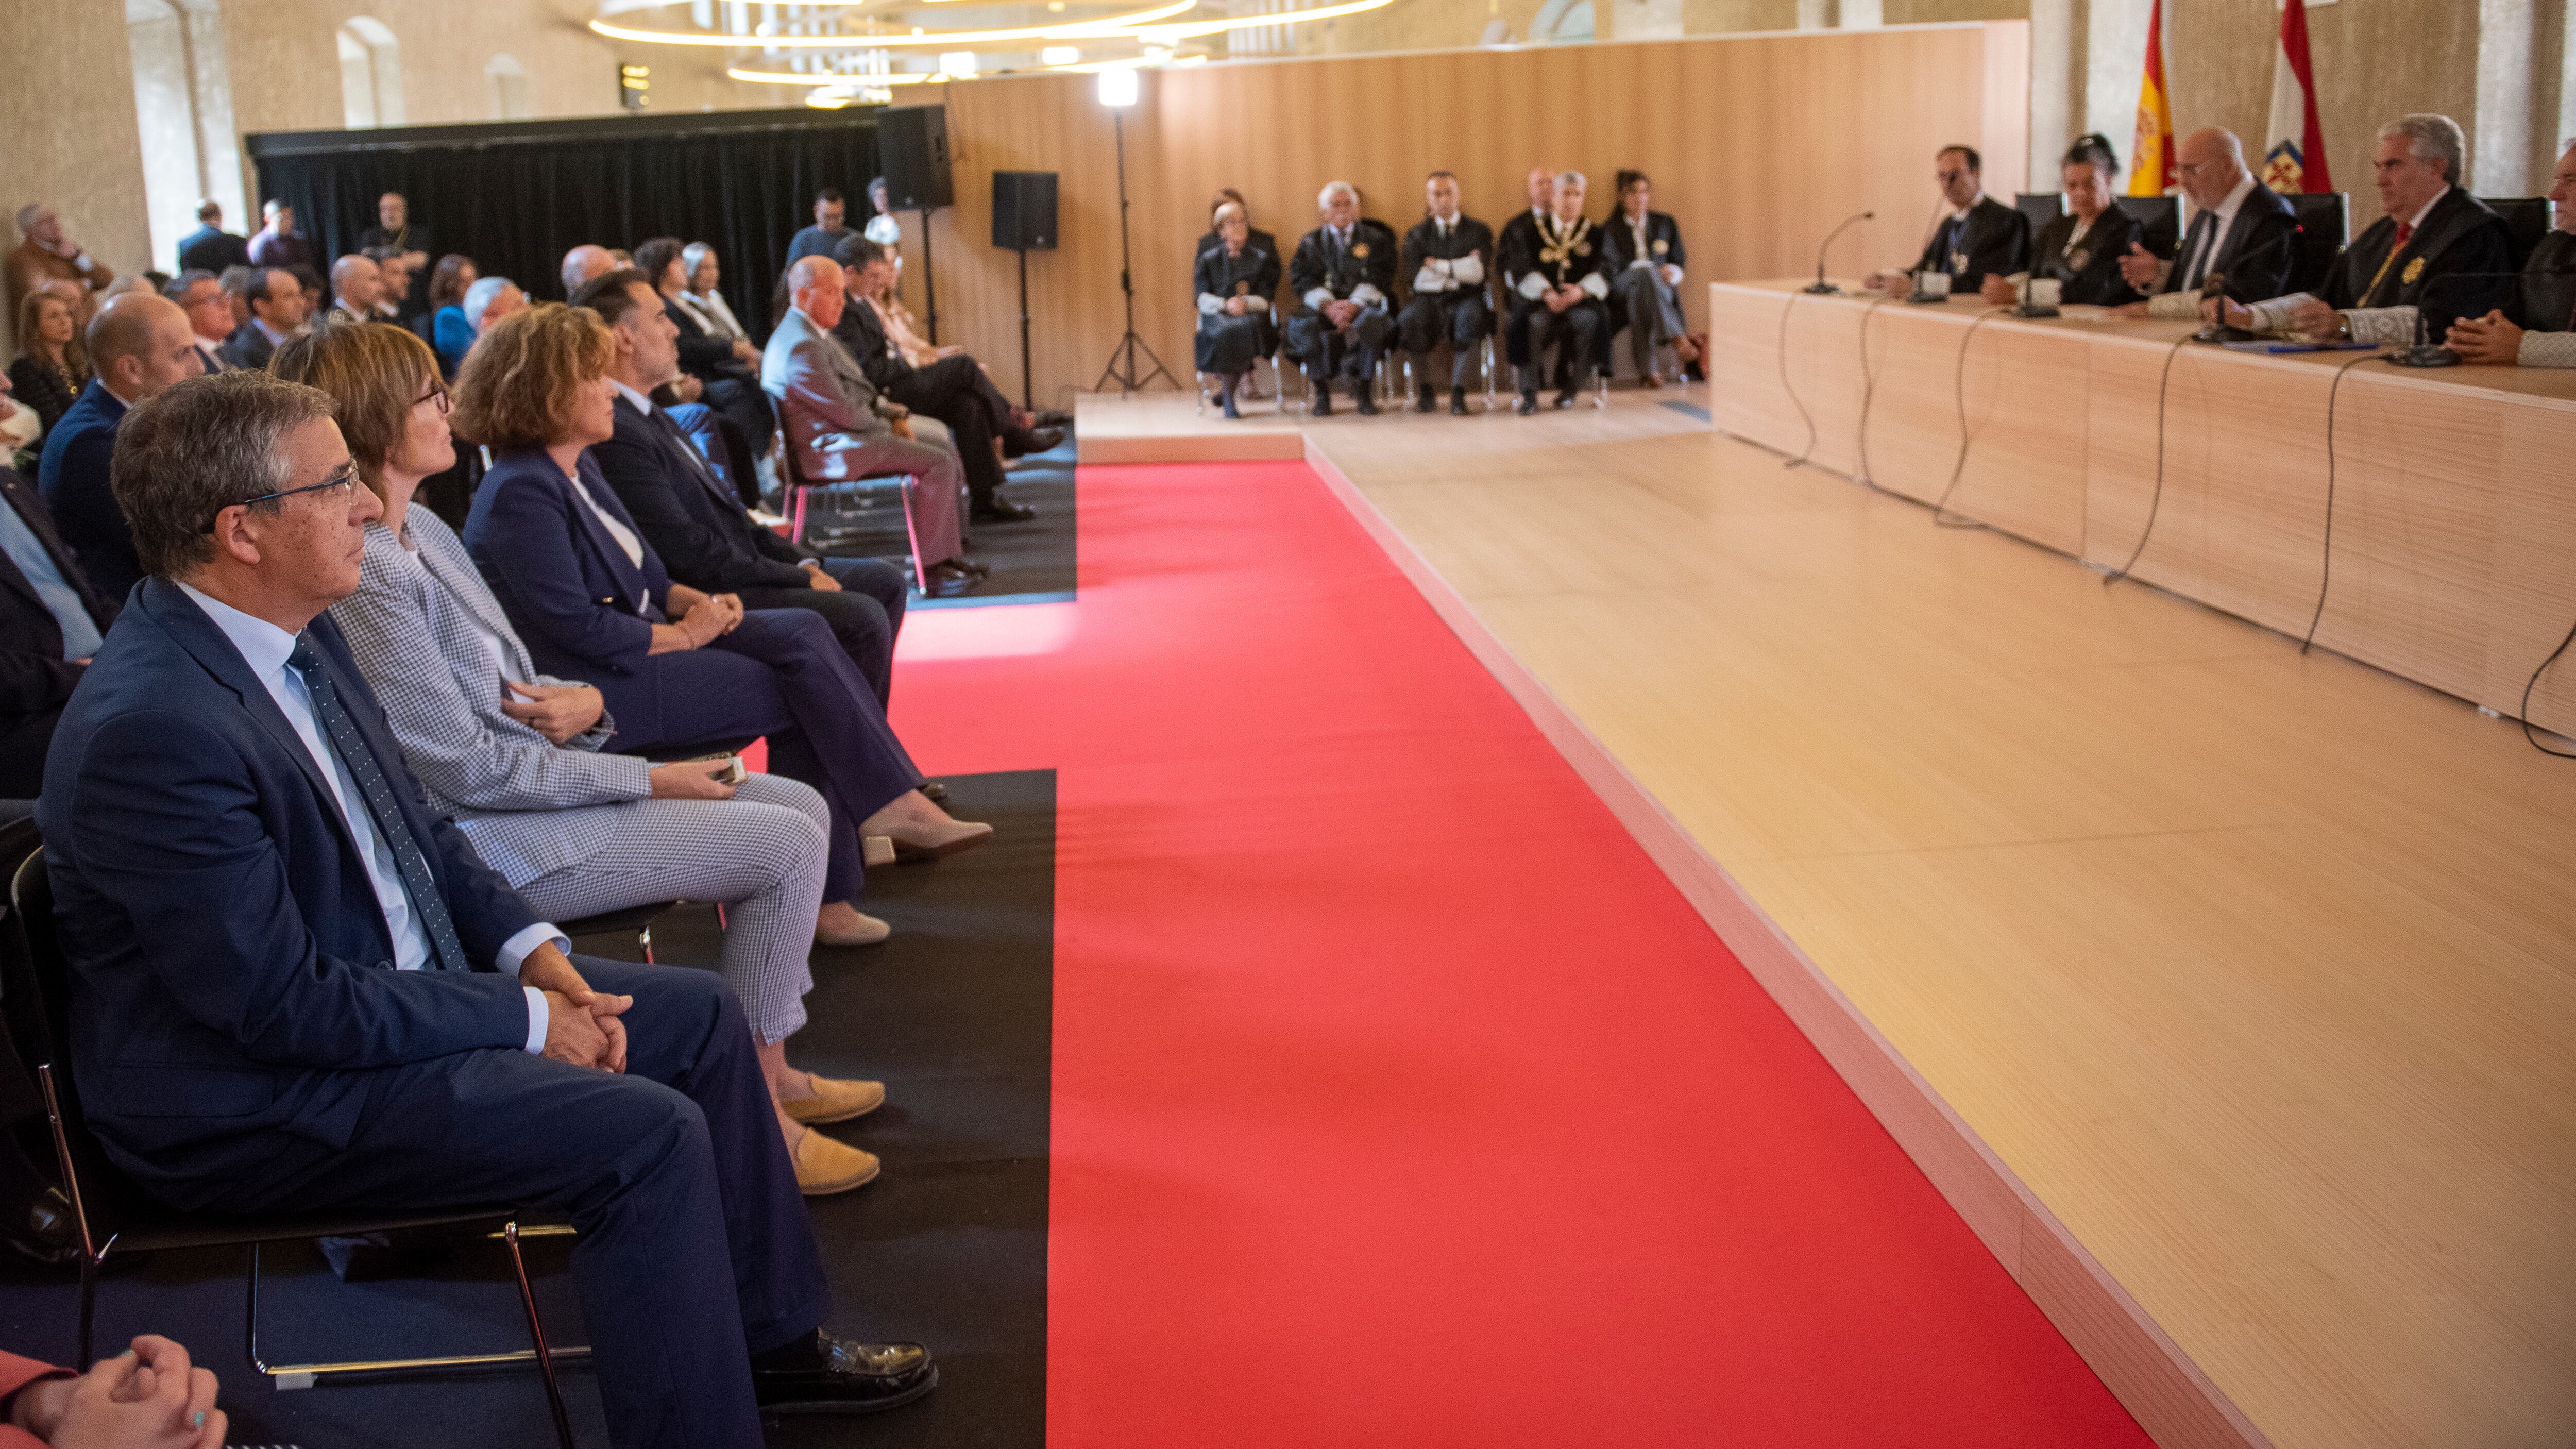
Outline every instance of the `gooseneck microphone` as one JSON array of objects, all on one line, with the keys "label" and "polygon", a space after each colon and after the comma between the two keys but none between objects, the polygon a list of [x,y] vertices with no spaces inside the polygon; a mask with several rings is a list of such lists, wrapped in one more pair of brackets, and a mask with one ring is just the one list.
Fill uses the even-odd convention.
[{"label": "gooseneck microphone", "polygon": [[1840,287],[1825,279],[1825,255],[1832,242],[1857,221],[1874,219],[1874,211],[1863,211],[1845,220],[1831,231],[1820,246],[1817,260],[1816,281],[1803,289],[1804,293],[1818,295],[1840,295]]}]

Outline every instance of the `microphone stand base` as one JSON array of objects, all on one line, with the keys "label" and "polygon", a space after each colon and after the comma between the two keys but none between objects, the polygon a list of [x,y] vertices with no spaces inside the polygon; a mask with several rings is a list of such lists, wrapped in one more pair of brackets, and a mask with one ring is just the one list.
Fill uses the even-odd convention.
[{"label": "microphone stand base", "polygon": [[2187,340],[2196,344],[2215,345],[2231,342],[2253,340],[2257,334],[2233,327],[2212,325],[2192,334]]},{"label": "microphone stand base", "polygon": [[2462,359],[2458,354],[2445,347],[2426,345],[2417,345],[2390,352],[2386,359],[2391,365],[2412,368],[2439,368],[2461,365]]},{"label": "microphone stand base", "polygon": [[1948,295],[1938,295],[1919,291],[1907,295],[1904,300],[1909,304],[1918,305],[1944,305],[1951,299]]},{"label": "microphone stand base", "polygon": [[1804,294],[1815,295],[1841,295],[1842,289],[1836,284],[1819,278],[1818,281],[1801,289]]},{"label": "microphone stand base", "polygon": [[2059,307],[2049,306],[2045,307],[2027,304],[2015,306],[2013,314],[2016,318],[2029,319],[2059,317],[2061,313]]}]

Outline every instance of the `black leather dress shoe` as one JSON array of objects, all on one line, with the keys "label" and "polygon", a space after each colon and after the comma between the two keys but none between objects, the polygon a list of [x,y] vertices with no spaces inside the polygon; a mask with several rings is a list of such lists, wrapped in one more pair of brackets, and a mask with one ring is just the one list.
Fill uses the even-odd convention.
[{"label": "black leather dress shoe", "polygon": [[1418,389],[1415,405],[1415,410],[1422,413],[1431,413],[1437,409],[1437,390],[1431,385],[1425,384]]},{"label": "black leather dress shoe", "polygon": [[1374,384],[1364,379],[1359,385],[1356,400],[1356,411],[1363,416],[1376,416],[1380,410],[1376,402]]},{"label": "black leather dress shoe", "polygon": [[961,554],[946,561],[949,566],[976,579],[981,580],[989,577],[992,571],[991,566],[978,559]]},{"label": "black leather dress shoe", "polygon": [[1554,406],[1559,409],[1571,408],[1576,402],[1577,394],[1573,389],[1569,388],[1560,391],[1554,401]]},{"label": "black leather dress shoe", "polygon": [[949,790],[942,782],[926,781],[918,787],[919,793],[935,804],[944,804],[949,798]]},{"label": "black leather dress shoe", "polygon": [[1514,411],[1521,416],[1533,415],[1539,410],[1538,396],[1535,391],[1523,391]]},{"label": "black leather dress shoe", "polygon": [[68,1201],[59,1190],[49,1185],[41,1188],[36,1196],[11,1214],[5,1224],[0,1224],[0,1239],[12,1256],[29,1264],[49,1268],[71,1268],[79,1262],[81,1253],[78,1228]]},{"label": "black leather dress shoe", "polygon": [[1449,411],[1454,416],[1466,416],[1469,411],[1466,391],[1462,388],[1452,388]]},{"label": "black leather dress shoe", "polygon": [[1310,415],[1320,417],[1331,415],[1332,410],[1329,386],[1325,384],[1316,384],[1309,408]]},{"label": "black leather dress shoe", "polygon": [[1074,418],[1071,413],[1056,409],[1040,410],[1035,414],[1032,426],[1038,428],[1067,428],[1073,424]]},{"label": "black leather dress shoe", "polygon": [[1052,428],[1014,429],[1004,435],[1004,447],[1006,455],[1016,457],[1046,453],[1057,447],[1063,440],[1062,432]]},{"label": "black leather dress shoe", "polygon": [[919,1344],[864,1344],[819,1329],[812,1338],[754,1358],[751,1371],[756,1403],[763,1416],[867,1413],[895,1407],[927,1395],[938,1383],[938,1369],[928,1350]]},{"label": "black leather dress shoe", "polygon": [[1033,507],[997,497],[987,502],[977,503],[971,510],[972,521],[984,523],[1020,522],[1035,518],[1038,512]]}]

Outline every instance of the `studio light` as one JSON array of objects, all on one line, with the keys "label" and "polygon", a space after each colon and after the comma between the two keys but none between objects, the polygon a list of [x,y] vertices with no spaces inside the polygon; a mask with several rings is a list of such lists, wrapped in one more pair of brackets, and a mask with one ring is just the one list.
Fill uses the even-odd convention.
[{"label": "studio light", "polygon": [[1106,69],[1098,73],[1098,99],[1102,105],[1115,109],[1122,109],[1134,106],[1139,99],[1139,82],[1136,70],[1132,68]]}]

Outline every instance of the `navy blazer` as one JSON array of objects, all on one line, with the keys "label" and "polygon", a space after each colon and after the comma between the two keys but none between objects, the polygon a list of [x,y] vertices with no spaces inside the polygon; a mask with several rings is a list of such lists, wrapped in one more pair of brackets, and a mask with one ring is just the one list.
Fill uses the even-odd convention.
[{"label": "navy blazer", "polygon": [[[631,676],[645,668],[654,623],[665,622],[670,579],[648,540],[639,567],[573,492],[574,485],[542,448],[497,453],[474,499],[461,537],[543,673],[566,678],[593,678],[600,669]],[[586,450],[578,465],[591,497],[622,524],[635,529],[633,520]]]},{"label": "navy blazer", "polygon": [[612,404],[615,436],[588,449],[584,460],[595,463],[655,555],[663,558],[672,577],[711,594],[758,587],[799,589],[812,586],[795,547],[752,521],[737,496],[719,486],[721,479],[679,430],[676,418],[657,422],[621,396]]},{"label": "navy blazer", "polygon": [[52,514],[61,539],[72,548],[92,585],[110,597],[123,600],[143,574],[127,523],[110,490],[110,468],[116,433],[128,408],[94,378],[45,439],[37,485]]},{"label": "navy blazer", "polygon": [[487,1048],[523,1049],[530,1021],[520,983],[493,968],[502,945],[538,919],[448,821],[432,815],[334,621],[317,616],[307,632],[368,747],[394,784],[399,810],[428,863],[474,970],[394,972],[391,934],[355,842],[312,754],[220,628],[176,586],[155,577],[136,590],[68,706],[53,744],[38,809],[72,984],[72,1052],[90,1123],[118,1163],[161,1198],[185,1209],[214,1200],[214,1184],[260,1172],[278,1152],[277,1130],[337,1150],[359,1127],[371,1070]]}]

